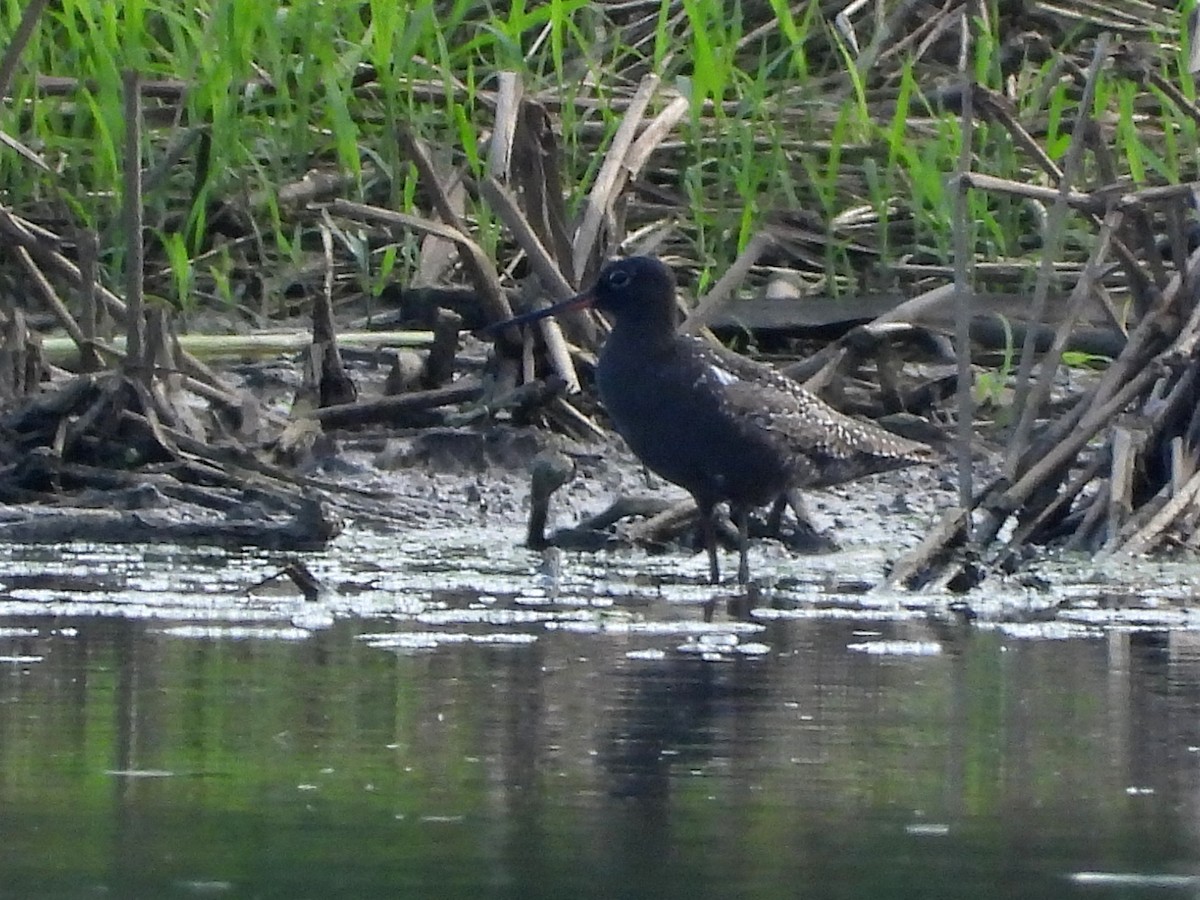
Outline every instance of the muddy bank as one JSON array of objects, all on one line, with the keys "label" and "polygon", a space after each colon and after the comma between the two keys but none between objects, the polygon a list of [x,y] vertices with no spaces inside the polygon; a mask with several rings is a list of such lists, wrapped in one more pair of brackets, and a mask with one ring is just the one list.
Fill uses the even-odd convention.
[{"label": "muddy bank", "polygon": [[[524,525],[529,503],[529,464],[542,449],[559,448],[575,463],[575,475],[552,498],[553,526],[567,525],[600,512],[618,497],[654,496],[683,502],[689,495],[645,469],[617,436],[589,443],[566,441],[541,429],[494,426],[478,431],[443,429],[390,439],[383,453],[374,456],[360,446],[350,452],[365,472],[384,464],[388,470],[375,475],[396,495],[401,505],[412,496],[429,502],[429,515],[446,525],[471,521],[484,525],[501,515],[509,524]],[[954,497],[954,473],[944,466],[903,470],[867,478],[852,484],[805,493],[820,528],[832,529],[840,542],[875,543],[887,537],[897,538],[896,547],[906,546],[905,533],[925,527]]]}]

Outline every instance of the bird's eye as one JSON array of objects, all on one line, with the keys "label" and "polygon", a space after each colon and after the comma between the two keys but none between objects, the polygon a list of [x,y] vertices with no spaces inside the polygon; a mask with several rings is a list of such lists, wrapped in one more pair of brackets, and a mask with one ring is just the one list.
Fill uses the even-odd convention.
[{"label": "bird's eye", "polygon": [[628,286],[631,280],[629,273],[622,269],[617,269],[609,273],[607,281],[610,287],[616,289],[622,289]]}]

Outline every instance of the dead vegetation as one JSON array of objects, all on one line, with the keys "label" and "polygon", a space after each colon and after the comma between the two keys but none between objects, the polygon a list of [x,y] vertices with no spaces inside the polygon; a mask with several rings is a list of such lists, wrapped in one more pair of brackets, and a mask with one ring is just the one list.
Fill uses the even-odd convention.
[{"label": "dead vegetation", "polygon": [[[354,188],[387,177],[371,169],[357,179],[334,167],[316,168],[266,198],[210,198],[209,229],[221,233],[220,253],[243,260],[248,314],[259,323],[298,311],[312,318],[312,344],[303,357],[304,380],[287,416],[270,409],[178,345],[179,316],[148,296],[170,275],[160,246],[143,243],[143,180],[204,153],[204,128],[162,124],[190,89],[187,83],[126,78],[126,159],[140,161],[148,133],[165,145],[158,167],[126,166],[123,189],[126,280],[119,298],[98,269],[102,233],[0,206],[4,272],[24,290],[4,292],[0,493],[17,503],[141,485],[225,517],[241,497],[269,495],[282,524],[306,523],[298,533],[265,541],[303,547],[337,534],[337,510],[405,520],[385,496],[368,497],[296,472],[342,430],[543,419],[574,438],[593,438],[604,425],[581,394],[603,327],[591,319],[543,322],[537,341],[504,334],[483,372],[459,359],[460,337],[523,306],[572,293],[613,253],[653,253],[668,259],[688,284],[708,286],[687,310],[687,327],[778,342],[792,354],[819,333],[842,335],[787,371],[834,402],[911,429],[957,428],[961,501],[917,552],[896,564],[893,582],[968,587],[1051,543],[1100,553],[1194,546],[1199,489],[1195,351],[1200,325],[1192,162],[1174,185],[1135,181],[1120,115],[1135,115],[1143,144],[1165,154],[1200,118],[1190,90],[1163,75],[1166,47],[1138,42],[1169,32],[1176,20],[1169,8],[1137,2],[1071,12],[1031,2],[984,7],[900,3],[881,20],[867,21],[857,3],[826,15],[838,33],[823,45],[831,57],[848,47],[820,102],[787,91],[763,98],[791,136],[770,143],[786,159],[808,158],[818,146],[842,209],[831,216],[773,200],[747,233],[725,235],[740,251],[715,282],[706,282],[709,260],[697,257],[699,220],[734,212],[744,198],[683,192],[699,143],[738,123],[736,106],[693,102],[635,62],[615,76],[603,99],[615,128],[571,136],[599,153],[577,210],[569,209],[560,95],[528,91],[520,73],[504,71],[473,99],[491,112],[477,178],[407,126],[398,128],[402,154],[416,172],[420,195],[410,211],[386,208]],[[397,318],[368,307],[370,327],[407,321],[424,328],[428,353],[393,353],[388,386],[355,384],[337,342],[349,305],[365,295],[357,252],[395,244],[402,237],[419,239],[417,287],[391,290],[403,309]],[[963,137],[957,176],[945,157],[929,163],[946,194],[944,247],[928,244],[915,194],[876,195],[867,161],[888,158],[888,139],[933,140],[953,116]],[[1012,393],[997,422],[979,414],[968,335],[1013,350]],[[287,275],[302,291],[281,290],[255,213],[270,201],[285,224],[312,236],[303,266]],[[606,4],[634,59],[640,42],[687,26],[672,3]],[[1066,354],[1099,345],[1116,358],[1064,409],[1049,402]],[[998,15],[1004,91],[974,82],[970,15]],[[1027,223],[1026,254],[988,257],[970,209],[998,209],[998,228]],[[47,363],[31,319],[47,315],[78,346],[82,371],[72,376]],[[958,347],[957,359],[912,379],[894,342],[915,335]],[[983,436],[1003,448],[999,479],[978,488],[969,475]],[[999,140],[1020,156],[1020,180],[980,170]],[[1132,107],[1096,103],[1099,83],[1136,86]],[[773,40],[774,12],[763,3],[743,47]],[[855,136],[838,124],[850,102],[880,124]],[[78,89],[66,79],[40,76],[39,91],[49,103]],[[379,89],[379,73],[364,64],[348,87],[364,97]],[[48,168],[34,150],[7,134],[3,142],[33,167]],[[1016,104],[1013,94],[1032,83],[1047,92],[1041,102]],[[479,231],[485,217],[503,226],[495,253]],[[803,297],[838,297],[816,323]],[[0,66],[11,78],[22,46],[14,41]],[[435,96],[447,86],[413,82],[410,90]],[[748,292],[768,299],[741,307],[733,298]],[[224,532],[233,543],[246,540],[239,522]]]}]

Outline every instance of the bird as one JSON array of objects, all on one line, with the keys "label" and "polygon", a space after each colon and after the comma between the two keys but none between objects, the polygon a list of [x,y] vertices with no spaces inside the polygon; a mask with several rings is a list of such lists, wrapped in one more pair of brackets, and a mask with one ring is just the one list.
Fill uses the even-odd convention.
[{"label": "bird", "polygon": [[798,489],[827,487],[877,473],[936,460],[934,448],[898,436],[873,423],[846,416],[765,363],[751,360],[713,342],[678,331],[676,285],[672,269],[654,256],[632,256],[605,263],[592,286],[565,301],[495,324],[496,330],[591,306],[609,316],[613,322],[595,369],[595,383],[602,405],[618,433],[647,468],[691,494],[699,513],[701,538],[708,554],[710,583],[720,583],[715,516],[719,504],[726,503],[738,533],[738,584],[749,583],[748,526],[750,511],[794,495]]}]

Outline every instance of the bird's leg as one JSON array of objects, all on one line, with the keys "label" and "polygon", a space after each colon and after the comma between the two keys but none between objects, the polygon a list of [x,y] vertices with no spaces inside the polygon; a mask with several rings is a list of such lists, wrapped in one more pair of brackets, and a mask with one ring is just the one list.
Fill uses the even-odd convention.
[{"label": "bird's leg", "polygon": [[719,565],[717,555],[717,545],[715,521],[715,504],[711,501],[704,501],[696,500],[699,513],[699,523],[703,542],[708,554],[709,562],[710,584],[718,584],[720,580]]},{"label": "bird's leg", "polygon": [[791,488],[786,493],[787,506],[791,508],[796,519],[795,549],[803,549],[807,552],[828,552],[840,549],[838,543],[831,533],[820,531],[812,519],[801,491],[796,488]]},{"label": "bird's leg", "polygon": [[783,505],[790,507],[798,522],[804,524],[815,532],[817,528],[813,524],[802,492],[797,488],[790,488],[779,498],[780,506],[780,517],[782,519]]},{"label": "bird's leg", "polygon": [[749,509],[745,507],[731,507],[731,514],[737,527],[738,535],[738,549],[739,557],[738,580],[739,585],[748,585],[749,579],[748,547],[749,543]]},{"label": "bird's leg", "polygon": [[[808,512],[802,492],[796,488],[789,488],[776,498],[771,508],[764,527],[764,534],[779,540],[794,551],[805,553],[823,553],[839,549],[837,543],[830,534],[819,530],[813,522]],[[795,527],[785,533],[783,519],[785,510],[789,507],[793,510],[796,520]]]},{"label": "bird's leg", "polygon": [[[768,515],[766,529],[769,535],[777,536],[781,533],[783,513],[791,502],[792,488],[785,492],[780,494],[775,500]],[[797,499],[800,492],[796,491]]]}]

